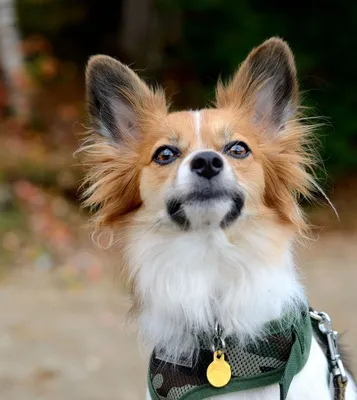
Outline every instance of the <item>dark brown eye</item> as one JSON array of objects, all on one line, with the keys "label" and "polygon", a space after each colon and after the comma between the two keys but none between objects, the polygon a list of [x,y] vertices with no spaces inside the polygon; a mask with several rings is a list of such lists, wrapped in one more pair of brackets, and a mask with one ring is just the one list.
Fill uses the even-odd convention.
[{"label": "dark brown eye", "polygon": [[180,151],[175,147],[165,145],[167,146],[162,146],[157,149],[154,154],[152,160],[161,165],[166,165],[173,162],[174,161],[180,156]]},{"label": "dark brown eye", "polygon": [[234,158],[241,159],[247,157],[251,152],[251,151],[247,144],[241,141],[235,141],[229,143],[224,147],[223,152],[228,155]]}]

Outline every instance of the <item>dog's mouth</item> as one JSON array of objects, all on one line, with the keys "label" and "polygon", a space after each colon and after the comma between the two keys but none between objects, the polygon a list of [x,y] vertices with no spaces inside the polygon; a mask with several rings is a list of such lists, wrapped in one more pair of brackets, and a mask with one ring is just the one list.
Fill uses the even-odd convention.
[{"label": "dog's mouth", "polygon": [[223,229],[231,225],[240,215],[244,205],[244,198],[242,194],[237,192],[233,193],[220,191],[221,192],[209,192],[201,191],[199,192],[193,192],[184,197],[178,198],[171,198],[166,201],[166,206],[167,212],[173,222],[178,225],[181,229],[186,230],[213,227],[219,227]]}]

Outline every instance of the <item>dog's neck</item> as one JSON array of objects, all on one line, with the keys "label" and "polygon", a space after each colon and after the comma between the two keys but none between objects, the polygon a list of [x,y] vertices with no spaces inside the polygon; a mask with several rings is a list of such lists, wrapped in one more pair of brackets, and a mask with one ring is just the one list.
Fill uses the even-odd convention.
[{"label": "dog's neck", "polygon": [[197,334],[209,337],[214,333],[215,322],[219,323],[226,336],[233,335],[242,343],[250,339],[255,339],[263,334],[263,327],[267,322],[282,317],[285,312],[299,310],[299,306],[304,299],[304,293],[296,275],[291,249],[292,235],[283,232],[276,227],[262,227],[259,229],[249,229],[244,233],[232,234],[229,238],[224,231],[172,233],[163,234],[153,231],[143,235],[137,233],[131,239],[128,254],[136,284],[135,289],[141,304],[139,322],[142,339],[152,347],[160,347],[172,357],[178,357],[183,353],[191,353],[197,346]]}]

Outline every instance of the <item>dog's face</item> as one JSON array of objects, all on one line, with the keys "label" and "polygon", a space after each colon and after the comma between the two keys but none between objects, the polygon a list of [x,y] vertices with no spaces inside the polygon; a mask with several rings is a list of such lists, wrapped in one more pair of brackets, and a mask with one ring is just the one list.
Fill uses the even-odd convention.
[{"label": "dog's face", "polygon": [[86,148],[93,168],[89,176],[88,203],[98,209],[97,222],[99,226],[133,222],[133,218],[147,224],[148,229],[153,224],[182,231],[239,229],[240,220],[261,218],[273,220],[280,224],[291,224],[299,227],[304,224],[295,200],[298,193],[307,194],[311,181],[304,168],[310,160],[303,147],[307,130],[293,119],[296,113],[298,93],[294,61],[289,47],[280,39],[271,39],[252,51],[227,88],[219,84],[217,88],[216,108],[169,113],[163,91],[152,91],[132,70],[115,60],[104,56],[92,57],[87,70],[87,99],[95,141]]},{"label": "dog's face", "polygon": [[262,202],[264,190],[264,174],[258,142],[255,138],[256,129],[244,116],[229,110],[207,110],[172,113],[164,117],[159,124],[151,128],[160,132],[158,140],[153,140],[145,155],[146,161],[141,170],[139,182],[142,212],[146,212],[153,216],[159,216],[162,223],[185,230],[224,229],[235,223],[240,216],[257,214]]}]

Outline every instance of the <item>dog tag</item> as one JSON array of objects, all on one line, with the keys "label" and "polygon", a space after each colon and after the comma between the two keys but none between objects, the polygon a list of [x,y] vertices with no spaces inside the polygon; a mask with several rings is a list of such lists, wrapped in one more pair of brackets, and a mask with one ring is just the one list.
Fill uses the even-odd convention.
[{"label": "dog tag", "polygon": [[212,386],[217,387],[222,387],[228,384],[231,378],[231,368],[229,364],[225,360],[224,352],[219,351],[215,351],[213,357],[213,362],[208,366],[206,375],[209,382]]}]

